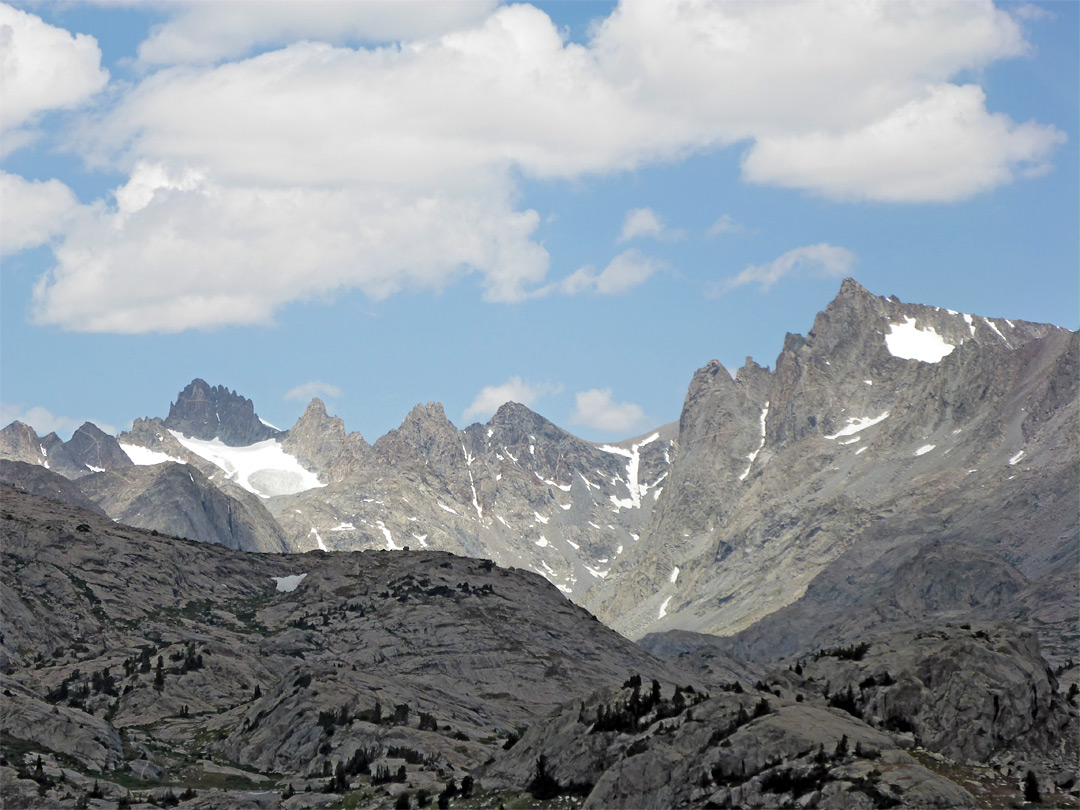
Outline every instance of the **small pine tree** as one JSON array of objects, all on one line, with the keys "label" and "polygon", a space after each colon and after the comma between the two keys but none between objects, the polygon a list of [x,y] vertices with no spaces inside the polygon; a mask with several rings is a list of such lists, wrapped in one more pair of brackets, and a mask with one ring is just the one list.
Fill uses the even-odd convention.
[{"label": "small pine tree", "polygon": [[252,700],[259,700],[262,696],[262,692],[260,684],[256,684],[254,690]]},{"label": "small pine tree", "polygon": [[1028,770],[1024,782],[1024,795],[1025,801],[1035,803],[1041,802],[1041,796],[1036,775],[1032,770]]},{"label": "small pine tree", "polygon": [[834,758],[839,759],[847,756],[849,751],[849,745],[847,736],[845,733],[839,742],[838,742],[834,752]]}]

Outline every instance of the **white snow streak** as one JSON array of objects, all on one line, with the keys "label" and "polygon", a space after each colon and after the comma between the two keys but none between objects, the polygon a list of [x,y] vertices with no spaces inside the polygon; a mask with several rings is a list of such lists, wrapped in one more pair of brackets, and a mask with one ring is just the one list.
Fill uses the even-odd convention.
[{"label": "white snow streak", "polygon": [[676,582],[680,572],[680,568],[676,565],[673,569],[669,578],[670,583],[674,584]]},{"label": "white snow streak", "polygon": [[630,499],[618,499],[614,495],[608,496],[617,509],[628,508],[640,508],[641,498],[648,490],[648,485],[641,485],[638,481],[638,474],[640,462],[640,448],[658,439],[660,433],[654,433],[639,443],[633,445],[629,451],[612,445],[602,445],[598,448],[603,451],[623,456],[629,459],[627,466],[627,485],[630,495]]},{"label": "white snow streak", "polygon": [[1023,457],[1026,451],[1022,450],[1009,459],[1009,464],[1010,466],[1014,465],[1020,461]]},{"label": "white snow streak", "polygon": [[437,502],[438,507],[446,511],[454,514],[458,514],[454,509],[446,505],[441,502]]},{"label": "white snow streak", "polygon": [[925,454],[935,449],[936,445],[932,444],[928,444],[920,447],[914,452],[914,456],[920,456]]},{"label": "white snow streak", "polygon": [[309,534],[314,534],[318,545],[319,549],[323,551],[328,551],[328,549],[325,545],[323,541],[316,528],[314,526]]},{"label": "white snow streak", "polygon": [[666,615],[668,606],[673,597],[669,595],[663,602],[660,607],[657,619],[662,618]]},{"label": "white snow streak", "polygon": [[542,548],[548,547],[549,543],[545,536],[542,535],[537,541],[533,541],[535,545]]},{"label": "white snow streak", "polygon": [[740,482],[745,480],[751,470],[754,461],[764,446],[766,438],[766,422],[770,403],[767,401],[763,407],[760,417],[760,442],[757,448],[747,456],[749,461],[746,469],[739,477]]},{"label": "white snow streak", "polygon": [[536,521],[542,524],[546,524],[549,522],[549,518],[541,515],[537,512],[534,511],[534,517]]},{"label": "white snow streak", "polygon": [[1005,344],[1007,348],[1011,349],[1013,348],[1009,342],[995,324],[987,318],[984,317],[983,320],[1001,339]]},{"label": "white snow streak", "polygon": [[835,434],[824,436],[826,440],[834,440],[842,436],[852,435],[876,424],[882,421],[889,416],[889,411],[885,411],[880,415],[876,417],[857,417],[849,418],[845,426]]},{"label": "white snow streak", "polygon": [[180,459],[169,455],[163,452],[154,451],[140,446],[120,443],[120,447],[135,465],[143,466],[154,465],[167,462],[173,462],[182,464],[187,463]]},{"label": "white snow streak", "polygon": [[376,521],[376,524],[380,530],[382,532],[387,543],[387,550],[403,550],[403,547],[396,544],[393,539],[390,531],[382,521]]}]

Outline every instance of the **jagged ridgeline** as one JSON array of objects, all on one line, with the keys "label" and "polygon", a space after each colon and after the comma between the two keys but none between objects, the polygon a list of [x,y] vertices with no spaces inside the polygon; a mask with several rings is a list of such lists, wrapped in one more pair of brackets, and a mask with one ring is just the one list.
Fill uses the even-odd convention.
[{"label": "jagged ridgeline", "polygon": [[1038,794],[1049,803],[1076,804],[1078,549],[1077,334],[1049,325],[971,315],[879,297],[848,279],[805,336],[789,334],[772,370],[749,361],[733,375],[714,361],[694,374],[679,421],[612,445],[583,442],[522,405],[507,403],[485,424],[454,427],[438,403],[418,404],[399,427],[371,444],[314,400],[288,432],[264,423],[250,399],[197,379],[179,393],[166,419],[146,417],[115,438],[86,423],[66,442],[16,422],[0,431],[3,496],[3,784],[5,807],[186,801],[190,807],[421,806],[680,806],[999,806]]}]

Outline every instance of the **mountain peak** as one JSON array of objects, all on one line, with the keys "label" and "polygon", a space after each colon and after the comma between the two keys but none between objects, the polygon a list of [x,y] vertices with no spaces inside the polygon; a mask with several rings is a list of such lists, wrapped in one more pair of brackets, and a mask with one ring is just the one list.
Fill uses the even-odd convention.
[{"label": "mountain peak", "polygon": [[167,428],[176,430],[187,436],[204,440],[219,439],[230,446],[242,446],[266,439],[279,436],[281,432],[263,423],[256,415],[252,401],[223,386],[211,386],[200,378],[196,378],[178,394],[176,402],[171,405],[169,415],[163,422]]}]

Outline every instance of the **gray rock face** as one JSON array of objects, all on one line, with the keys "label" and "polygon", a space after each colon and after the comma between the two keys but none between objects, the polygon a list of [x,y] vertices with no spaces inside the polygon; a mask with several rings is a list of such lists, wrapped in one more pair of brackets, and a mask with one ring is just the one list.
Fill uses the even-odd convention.
[{"label": "gray rock face", "polygon": [[91,422],[86,422],[75,431],[65,447],[75,460],[91,472],[120,470],[133,466],[132,462],[120,447],[116,438],[107,434]]},{"label": "gray rock face", "polygon": [[105,512],[92,500],[82,492],[77,483],[37,464],[5,459],[0,459],[0,482],[11,485],[19,490],[90,511],[103,516]]},{"label": "gray rock face", "polygon": [[[772,373],[750,362],[732,378],[715,362],[696,374],[684,406],[670,479],[633,554],[618,561],[605,582],[598,616],[632,637],[672,628],[738,636],[737,654],[769,659],[858,630],[851,622],[924,622],[963,613],[984,617],[1011,616],[1022,599],[1024,615],[1077,615],[1080,589],[1061,584],[1063,566],[1075,567],[1078,552],[1077,472],[1080,456],[1074,430],[1078,417],[1078,335],[1048,325],[975,317],[874,296],[849,279],[806,336],[790,335]],[[1069,631],[1061,624],[1051,635]]]},{"label": "gray rock face", "polygon": [[230,486],[224,491],[206,478],[200,470],[187,464],[164,463],[150,466],[134,466],[121,471],[96,474],[80,482],[82,491],[108,514],[127,525],[241,550],[282,553],[295,550],[259,498],[237,486]]},{"label": "gray rock face", "polygon": [[171,405],[168,417],[164,421],[166,428],[177,430],[184,435],[204,440],[218,438],[227,445],[240,446],[279,436],[281,432],[260,421],[255,413],[253,402],[222,386],[211,386],[201,379],[195,379],[179,393],[176,402]]}]

